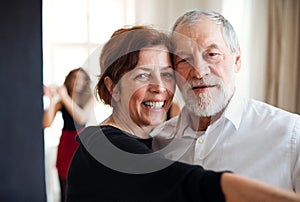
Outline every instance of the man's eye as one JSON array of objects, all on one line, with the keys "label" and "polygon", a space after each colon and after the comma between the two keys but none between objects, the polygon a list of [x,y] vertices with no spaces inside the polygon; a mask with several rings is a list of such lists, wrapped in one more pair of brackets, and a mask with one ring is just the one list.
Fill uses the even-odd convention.
[{"label": "man's eye", "polygon": [[219,53],[208,53],[208,56],[212,57],[220,55]]},{"label": "man's eye", "polygon": [[204,58],[218,58],[216,57],[221,56],[221,53],[220,52],[208,52],[204,53]]},{"label": "man's eye", "polygon": [[192,62],[192,58],[190,57],[186,57],[182,58],[179,58],[176,63],[176,65],[180,64],[181,63],[187,63],[185,62],[191,63]]},{"label": "man's eye", "polygon": [[205,53],[203,57],[207,62],[212,63],[216,63],[220,61],[222,59],[221,54],[222,53],[216,52],[208,52],[206,53]]}]

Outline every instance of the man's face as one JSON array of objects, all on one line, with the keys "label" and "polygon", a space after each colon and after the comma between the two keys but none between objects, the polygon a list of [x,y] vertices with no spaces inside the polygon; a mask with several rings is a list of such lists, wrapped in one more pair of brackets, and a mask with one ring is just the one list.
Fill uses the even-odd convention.
[{"label": "man's face", "polygon": [[201,19],[192,26],[178,27],[175,30],[176,34],[174,35],[175,47],[175,66],[177,82],[189,110],[198,116],[205,117],[214,116],[224,108],[233,94],[235,87],[235,74],[240,70],[240,55],[239,48],[234,55],[222,37],[221,25],[217,25],[215,22],[208,19]]}]

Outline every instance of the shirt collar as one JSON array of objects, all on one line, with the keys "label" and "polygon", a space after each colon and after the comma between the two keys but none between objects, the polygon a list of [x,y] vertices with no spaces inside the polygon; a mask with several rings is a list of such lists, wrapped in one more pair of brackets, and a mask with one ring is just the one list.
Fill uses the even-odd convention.
[{"label": "shirt collar", "polygon": [[[190,111],[186,108],[188,107],[184,106],[181,111],[178,117],[178,120],[176,126],[176,134],[181,137],[186,135],[191,134],[193,135],[197,133],[197,131],[194,131],[190,125],[190,115],[189,117]],[[186,132],[189,131],[191,132]]]},{"label": "shirt collar", "polygon": [[243,111],[243,104],[245,101],[245,99],[240,96],[236,93],[235,92],[229,103],[227,107],[224,112],[223,116],[233,124],[236,130],[238,130],[239,127],[241,122]]}]

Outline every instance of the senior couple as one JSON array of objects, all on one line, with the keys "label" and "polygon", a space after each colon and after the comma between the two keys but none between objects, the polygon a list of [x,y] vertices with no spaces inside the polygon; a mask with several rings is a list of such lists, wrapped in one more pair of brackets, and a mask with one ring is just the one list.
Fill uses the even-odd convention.
[{"label": "senior couple", "polygon": [[[151,27],[141,26],[120,29],[114,32],[110,40],[104,45],[100,57],[101,74],[96,89],[100,100],[113,107],[113,114],[98,126],[87,127],[77,138],[80,145],[73,158],[68,177],[67,201],[122,201],[127,202],[156,201],[247,201],[251,202],[260,201],[280,202],[285,201],[299,201],[300,183],[300,116],[296,115],[255,100],[247,99],[240,100],[236,95],[235,78],[241,67],[241,52],[236,34],[230,23],[219,13],[209,10],[196,9],[185,13],[176,21],[170,36]],[[165,122],[166,113],[172,102],[177,83],[185,102],[179,116]]]}]

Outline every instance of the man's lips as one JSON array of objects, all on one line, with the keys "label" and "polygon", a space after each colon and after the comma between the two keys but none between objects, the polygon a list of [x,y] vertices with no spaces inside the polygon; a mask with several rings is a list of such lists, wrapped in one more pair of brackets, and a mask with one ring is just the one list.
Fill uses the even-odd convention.
[{"label": "man's lips", "polygon": [[204,91],[204,89],[213,88],[217,86],[218,85],[202,85],[200,86],[195,86],[191,88],[194,90],[199,90],[203,89]]}]

